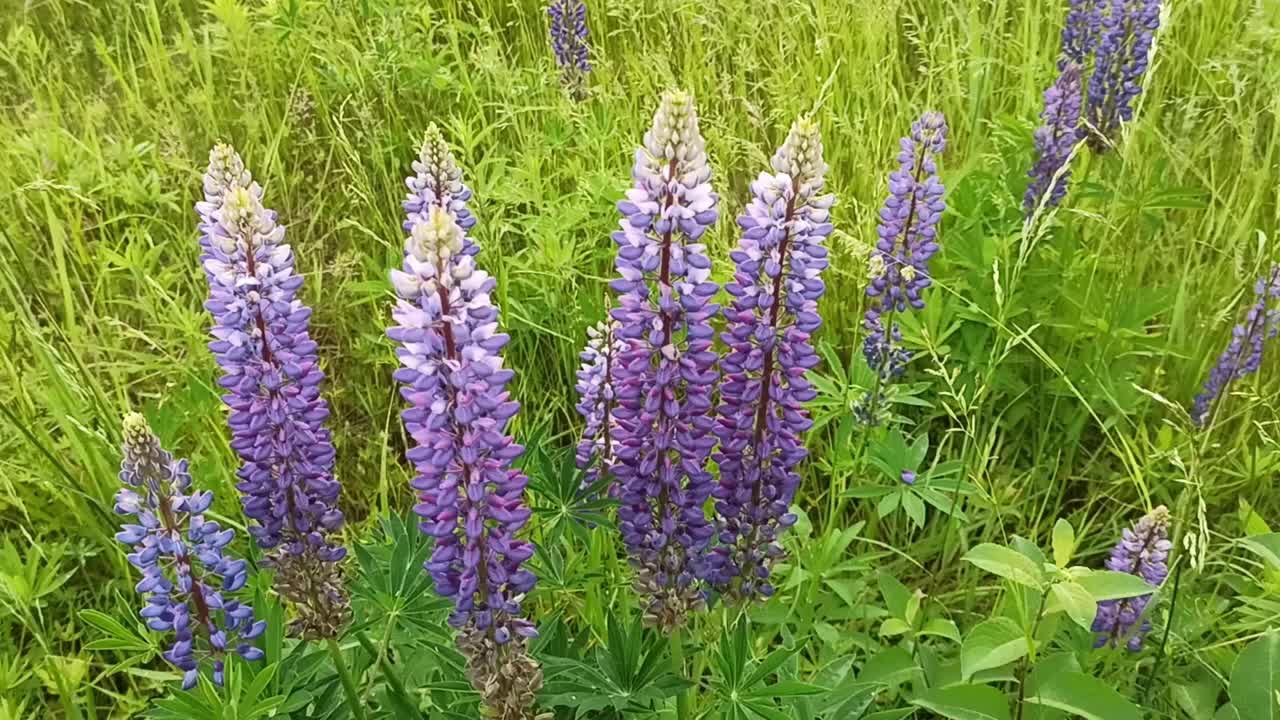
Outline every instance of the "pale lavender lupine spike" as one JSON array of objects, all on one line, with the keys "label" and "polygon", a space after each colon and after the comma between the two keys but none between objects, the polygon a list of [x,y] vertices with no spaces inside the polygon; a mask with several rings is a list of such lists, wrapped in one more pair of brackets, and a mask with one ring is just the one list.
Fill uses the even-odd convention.
[{"label": "pale lavender lupine spike", "polygon": [[[1168,510],[1160,505],[1139,521],[1132,529],[1126,528],[1120,540],[1113,549],[1106,563],[1107,570],[1139,576],[1154,589],[1163,583],[1168,573],[1167,561],[1171,545],[1168,536]],[[1142,616],[1151,598],[1150,594],[1119,600],[1106,600],[1099,603],[1092,630],[1097,634],[1095,646],[1100,647],[1108,644],[1115,646],[1127,639],[1127,647],[1133,652],[1141,649],[1144,636],[1150,630],[1150,622]]]},{"label": "pale lavender lupine spike", "polygon": [[[531,516],[524,495],[528,480],[512,463],[523,451],[506,429],[520,407],[505,390],[514,373],[503,367],[501,351],[509,337],[499,331],[499,312],[491,297],[497,281],[475,265],[476,246],[465,230],[475,223],[465,203],[470,194],[461,183],[461,173],[435,125],[430,127],[411,187],[420,191],[406,203],[410,226],[402,268],[390,273],[398,298],[388,336],[398,343],[397,353],[401,366],[394,375],[409,406],[402,415],[413,445],[406,454],[417,472],[411,484],[419,498],[414,511],[422,517],[421,530],[436,540],[426,567],[434,582],[435,590],[455,604],[449,623],[460,630],[458,643],[468,661],[468,675],[493,717],[524,718],[541,683],[541,673],[524,648],[526,639],[537,635],[533,624],[522,615],[522,601],[535,584],[535,576],[522,566],[535,553],[533,544],[516,536]],[[447,186],[447,193],[432,189]]]},{"label": "pale lavender lupine spike", "polygon": [[201,231],[202,262],[210,292],[205,306],[214,319],[209,346],[223,372],[218,384],[223,388],[233,448],[243,463],[237,473],[245,514],[254,522],[248,529],[278,571],[277,588],[298,612],[292,632],[309,637],[335,637],[347,615],[347,600],[339,566],[346,553],[338,537],[344,518],[337,505],[340,487],[333,475],[334,449],[325,422],[330,412],[319,388],[324,377],[309,329],[310,310],[297,296],[304,279],[295,271],[294,256],[274,213],[262,206],[262,189],[250,176],[238,154],[228,145],[214,146],[204,181],[204,200],[196,205]]},{"label": "pale lavender lupine spike", "polygon": [[618,205],[622,218],[613,238],[619,246],[615,265],[621,277],[610,282],[620,301],[611,314],[619,323],[618,336],[630,344],[617,365],[618,423],[614,429],[618,450],[616,469],[620,493],[619,526],[637,572],[637,589],[644,596],[646,621],[668,629],[682,623],[690,610],[703,606],[703,594],[697,586],[713,530],[702,510],[714,484],[706,463],[715,443],[712,396],[717,377],[712,320],[720,308],[711,301],[718,288],[710,279],[710,261],[700,238],[717,218],[718,196],[711,190],[710,171],[692,97],[681,91],[666,92],[634,160],[633,186]]},{"label": "pale lavender lupine spike", "polygon": [[190,690],[197,682],[200,662],[210,660],[213,682],[222,685],[227,652],[235,651],[247,660],[260,660],[264,653],[250,642],[265,630],[265,621],[255,620],[252,608],[231,596],[247,583],[247,564],[224,551],[235,533],[204,517],[212,502],[212,493],[193,491],[186,459],[176,460],[163,448],[140,413],[126,415],[123,425],[123,455],[119,478],[126,487],[117,492],[114,508],[117,514],[131,517],[115,538],[132,549],[127,559],[143,573],[136,589],[147,602],[139,614],[152,631],[174,634],[174,643],[163,656],[183,673],[183,687]]},{"label": "pale lavender lupine spike", "polygon": [[722,336],[729,350],[721,359],[722,373],[717,429],[720,445],[714,457],[721,477],[715,491],[719,542],[709,555],[707,579],[722,592],[736,599],[764,599],[774,594],[769,579],[771,565],[784,554],[777,536],[796,521],[788,509],[801,480],[796,469],[807,453],[800,436],[812,424],[803,405],[816,395],[805,373],[819,361],[809,339],[821,324],[816,304],[824,289],[821,273],[829,264],[823,243],[832,230],[828,211],[835,197],[822,194],[826,166],[818,126],[805,117],[794,124],[787,139],[773,158],[772,173],[761,173],[751,187],[752,199],[737,220],[743,231],[738,248],[730,254],[736,266],[734,279],[725,288],[733,298]]},{"label": "pale lavender lupine spike", "polygon": [[[618,322],[610,318],[588,329],[588,343],[580,354],[582,363],[577,375],[576,390],[580,399],[575,409],[585,418],[584,432],[576,450],[577,467],[585,471],[584,487],[592,484],[602,476],[611,477],[618,453],[617,440],[612,429],[618,422],[615,410],[617,402],[615,375],[616,364],[627,349],[627,343],[618,337]],[[611,486],[611,495],[617,494]]]}]

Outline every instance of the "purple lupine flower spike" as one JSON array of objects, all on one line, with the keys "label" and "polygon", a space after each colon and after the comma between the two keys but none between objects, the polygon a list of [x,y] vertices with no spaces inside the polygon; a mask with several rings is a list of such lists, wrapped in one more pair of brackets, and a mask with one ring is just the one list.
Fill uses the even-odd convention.
[{"label": "purple lupine flower spike", "polygon": [[[1167,561],[1171,545],[1168,535],[1169,511],[1163,506],[1159,506],[1145,516],[1131,529],[1126,528],[1106,563],[1107,570],[1131,574],[1141,578],[1155,589],[1163,583],[1168,573]],[[1108,645],[1117,646],[1127,638],[1127,647],[1133,652],[1141,649],[1144,635],[1150,630],[1150,621],[1142,617],[1151,597],[1150,594],[1121,600],[1106,600],[1099,603],[1092,630],[1098,635],[1094,647]]]},{"label": "purple lupine flower spike", "polygon": [[1070,175],[1069,161],[1076,144],[1081,137],[1080,120],[1082,100],[1082,88],[1080,66],[1073,63],[1065,67],[1054,84],[1044,93],[1045,109],[1041,116],[1045,123],[1034,132],[1037,161],[1028,174],[1032,181],[1025,193],[1023,205],[1025,214],[1030,217],[1040,205],[1043,197],[1046,207],[1056,207],[1066,193]]},{"label": "purple lupine flower spike", "polygon": [[1141,80],[1147,69],[1155,32],[1159,26],[1160,0],[1105,0],[1108,10],[1100,15],[1094,70],[1088,85],[1087,115],[1090,128],[1089,145],[1096,152],[1105,152],[1114,140],[1121,124],[1132,119],[1134,101],[1141,92]]},{"label": "purple lupine flower spike", "polygon": [[1101,31],[1102,19],[1102,4],[1105,0],[1069,0],[1069,6],[1061,37],[1061,58],[1059,62],[1059,70],[1065,70],[1070,63],[1083,67],[1087,65],[1090,57],[1093,53]]},{"label": "purple lupine flower spike", "polygon": [[717,218],[718,196],[711,190],[710,171],[692,97],[683,91],[666,92],[634,160],[632,187],[618,206],[623,218],[612,236],[619,247],[615,265],[621,277],[610,282],[620,301],[611,314],[619,323],[618,336],[630,345],[619,359],[616,375],[619,423],[613,428],[619,449],[615,470],[620,492],[619,525],[637,574],[636,588],[645,600],[645,620],[666,629],[680,625],[689,612],[705,605],[697,585],[713,530],[702,510],[714,484],[706,464],[715,443],[712,396],[717,376],[712,320],[719,308],[710,301],[718,287],[710,279],[710,262],[700,238]]},{"label": "purple lupine flower spike", "polygon": [[522,615],[521,602],[535,584],[535,576],[521,566],[534,552],[533,544],[515,537],[531,516],[523,495],[529,480],[511,463],[523,450],[507,431],[507,423],[520,409],[505,389],[514,373],[503,367],[501,352],[509,337],[498,330],[499,313],[491,298],[497,281],[475,265],[476,246],[465,230],[475,223],[465,204],[471,193],[461,182],[461,173],[439,130],[432,124],[408,185],[413,192],[405,203],[411,225],[402,268],[390,273],[399,300],[388,335],[400,345],[396,352],[402,366],[394,375],[409,406],[402,414],[414,446],[406,453],[417,473],[411,484],[418,495],[422,531],[435,539],[435,547],[425,567],[433,579],[436,591],[454,602],[450,623],[460,629],[459,646],[468,659],[470,678],[494,718],[525,718],[541,685],[541,673],[525,649],[525,639],[537,636],[534,626]]},{"label": "purple lupine flower spike", "polygon": [[249,529],[259,546],[269,551],[266,561],[277,569],[276,588],[297,612],[290,629],[294,635],[313,638],[335,637],[350,613],[339,566],[346,553],[337,536],[344,522],[337,505],[340,487],[333,475],[334,448],[325,422],[330,412],[318,389],[324,377],[308,328],[311,310],[296,296],[304,278],[295,272],[294,257],[274,212],[261,206],[262,189],[251,177],[237,153],[227,145],[214,146],[204,181],[205,199],[195,206],[200,218],[202,263],[210,289],[205,306],[213,316],[211,350],[222,370],[223,400],[230,410],[231,445],[243,463],[237,474],[245,512],[253,522]]},{"label": "purple lupine flower spike", "polygon": [[203,517],[212,502],[212,492],[192,491],[187,460],[176,460],[162,447],[141,414],[131,413],[123,419],[123,456],[119,478],[126,485],[115,497],[115,513],[131,517],[132,522],[124,524],[116,539],[132,548],[127,560],[142,571],[142,579],[135,588],[147,602],[139,613],[151,630],[174,634],[174,644],[163,657],[183,672],[183,689],[191,689],[197,682],[200,662],[210,660],[213,682],[222,685],[226,652],[234,651],[249,661],[261,659],[264,653],[250,642],[265,630],[265,621],[255,620],[253,609],[229,596],[246,585],[248,564],[224,552],[235,532]]},{"label": "purple lupine flower spike", "polygon": [[587,9],[584,0],[552,0],[546,10],[549,20],[549,32],[554,55],[561,72],[562,83],[577,100],[584,97],[586,79],[591,70],[587,40],[589,33],[587,22]]},{"label": "purple lupine flower spike", "polygon": [[943,197],[945,189],[939,178],[936,157],[945,150],[947,130],[944,116],[940,112],[927,111],[913,124],[910,135],[900,139],[899,168],[889,175],[889,194],[881,211],[877,232],[879,239],[869,259],[870,279],[865,292],[870,302],[863,323],[867,332],[863,349],[868,365],[878,374],[877,386],[854,410],[860,419],[869,424],[878,422],[877,411],[883,386],[903,373],[911,355],[901,346],[900,328],[893,318],[894,314],[924,308],[922,292],[932,284],[929,261],[939,248],[936,237],[941,216],[946,207]]},{"label": "purple lupine flower spike", "polygon": [[1234,327],[1231,341],[1216,363],[1203,387],[1203,391],[1196,397],[1190,414],[1193,422],[1197,427],[1204,427],[1212,413],[1213,407],[1232,382],[1257,372],[1261,365],[1265,343],[1280,333],[1280,308],[1272,307],[1275,300],[1280,299],[1280,265],[1273,265],[1269,273],[1256,281],[1254,289],[1256,300],[1246,316],[1245,322]]},{"label": "purple lupine flower spike", "polygon": [[730,254],[736,265],[734,280],[725,287],[733,298],[722,337],[730,350],[721,360],[722,377],[717,429],[720,446],[714,457],[721,475],[715,492],[719,542],[708,556],[707,580],[733,599],[766,599],[775,591],[769,580],[772,563],[785,555],[777,536],[797,520],[788,510],[801,480],[795,468],[808,455],[800,437],[812,424],[803,405],[816,395],[805,375],[819,361],[809,339],[822,323],[816,307],[824,288],[820,273],[829,265],[823,243],[832,230],[828,214],[835,197],[822,194],[825,171],[819,127],[806,117],[794,123],[787,139],[772,159],[772,173],[761,173],[751,187],[752,199],[737,221],[744,231],[737,249]]},{"label": "purple lupine flower spike", "polygon": [[[582,365],[578,372],[576,388],[579,398],[576,408],[586,421],[583,435],[577,447],[576,456],[577,467],[585,471],[584,487],[592,484],[603,475],[611,477],[618,452],[617,439],[612,431],[613,426],[618,422],[615,411],[617,400],[615,377],[616,364],[627,348],[627,343],[618,337],[618,322],[611,318],[588,329],[588,343],[580,355]],[[617,495],[612,487],[610,495]]]}]

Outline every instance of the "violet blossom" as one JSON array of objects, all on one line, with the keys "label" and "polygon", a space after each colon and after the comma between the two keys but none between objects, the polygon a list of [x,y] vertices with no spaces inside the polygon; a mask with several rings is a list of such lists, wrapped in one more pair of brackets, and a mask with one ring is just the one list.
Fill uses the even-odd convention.
[{"label": "violet blossom", "polygon": [[1248,312],[1245,321],[1233,328],[1231,341],[1217,361],[1203,387],[1203,391],[1197,395],[1190,413],[1193,423],[1198,427],[1205,426],[1217,401],[1225,392],[1232,382],[1257,372],[1260,368],[1266,342],[1275,337],[1280,330],[1280,308],[1271,307],[1274,301],[1280,298],[1280,265],[1273,265],[1268,275],[1257,279],[1254,289],[1256,300]]},{"label": "violet blossom", "polygon": [[722,592],[737,599],[764,599],[774,594],[769,579],[772,564],[785,554],[776,539],[797,520],[788,510],[801,480],[796,467],[808,455],[800,437],[812,424],[803,404],[817,395],[805,375],[819,361],[810,339],[821,323],[816,304],[824,289],[821,274],[828,264],[825,240],[832,230],[828,212],[835,196],[822,194],[825,172],[819,128],[805,117],[794,124],[786,140],[773,157],[771,173],[761,173],[751,186],[752,198],[737,222],[744,230],[737,249],[730,254],[736,266],[734,279],[725,288],[733,298],[722,337],[729,351],[721,360],[722,373],[717,429],[720,445],[714,456],[721,477],[714,492],[719,542],[709,555],[707,579]]},{"label": "violet blossom", "polygon": [[255,620],[252,608],[229,595],[243,588],[247,579],[247,563],[224,552],[235,533],[204,517],[213,500],[212,492],[192,491],[187,460],[177,460],[161,446],[142,415],[131,412],[123,422],[123,457],[119,477],[126,487],[116,494],[114,512],[131,517],[132,522],[124,524],[116,539],[132,548],[127,560],[143,573],[135,589],[146,599],[140,615],[152,631],[174,634],[174,643],[163,657],[183,672],[183,689],[191,689],[197,683],[201,661],[210,660],[213,682],[223,684],[226,653],[234,652],[251,661],[263,658],[263,651],[249,642],[263,633],[266,621]]},{"label": "violet blossom", "polygon": [[1066,193],[1071,171],[1068,165],[1076,144],[1083,135],[1080,125],[1082,90],[1080,66],[1073,63],[1066,65],[1055,82],[1044,94],[1045,109],[1041,116],[1044,124],[1036,129],[1033,137],[1038,160],[1028,173],[1032,181],[1024,194],[1023,207],[1027,217],[1032,216],[1044,198],[1045,207],[1056,207]]},{"label": "violet blossom", "polygon": [[346,553],[337,536],[344,522],[337,505],[340,487],[333,475],[334,449],[326,422],[330,409],[318,390],[324,377],[308,327],[312,311],[296,296],[304,280],[295,270],[293,253],[274,212],[262,207],[262,189],[251,177],[238,154],[226,144],[213,147],[204,181],[204,200],[195,206],[200,218],[202,261],[209,287],[208,309],[214,320],[209,346],[223,372],[218,382],[223,389],[233,447],[243,463],[237,473],[245,513],[253,522],[249,531],[277,571],[276,588],[298,613],[290,631],[303,637],[335,637],[350,613],[339,566]]},{"label": "violet blossom", "polygon": [[611,235],[618,245],[616,267],[621,277],[610,283],[620,300],[611,316],[619,322],[618,336],[629,344],[618,360],[615,376],[618,422],[613,429],[618,448],[615,469],[620,494],[619,527],[637,573],[636,588],[644,599],[646,621],[663,628],[679,627],[689,612],[703,606],[703,595],[696,582],[704,572],[705,552],[714,530],[702,511],[715,483],[705,465],[715,444],[712,396],[717,377],[712,320],[720,308],[711,301],[718,288],[710,279],[710,261],[700,238],[716,220],[718,197],[711,189],[710,170],[692,96],[679,90],[665,93],[634,160],[633,186],[619,204],[620,228]]},{"label": "violet blossom", "polygon": [[[1168,573],[1167,561],[1171,545],[1168,536],[1168,510],[1160,505],[1131,528],[1126,528],[1106,563],[1107,570],[1130,574],[1140,577],[1155,590],[1163,583]],[[1143,617],[1151,594],[1118,600],[1105,600],[1099,603],[1092,629],[1097,635],[1095,647],[1109,645],[1116,646],[1125,641],[1130,651],[1141,650],[1144,635],[1150,630],[1150,621]]]}]

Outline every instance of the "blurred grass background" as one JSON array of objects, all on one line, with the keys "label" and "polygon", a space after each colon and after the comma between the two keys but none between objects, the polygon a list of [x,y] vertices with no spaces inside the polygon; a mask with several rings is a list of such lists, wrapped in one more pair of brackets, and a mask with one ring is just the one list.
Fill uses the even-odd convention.
[{"label": "blurred grass background", "polygon": [[[594,71],[589,101],[573,104],[557,85],[541,4],[532,0],[88,0],[57,2],[0,1],[0,644],[0,716],[58,716],[58,673],[110,695],[156,684],[143,668],[127,668],[128,682],[105,681],[117,671],[80,649],[87,638],[74,611],[92,606],[126,620],[136,611],[127,564],[113,542],[119,416],[142,407],[175,453],[191,456],[197,483],[217,490],[219,514],[240,527],[231,456],[209,355],[193,206],[212,142],[234,143],[289,229],[326,368],[345,510],[356,520],[409,505],[391,347],[384,335],[391,302],[385,273],[400,261],[402,182],[427,122],[442,124],[473,189],[482,264],[497,277],[516,396],[525,406],[513,429],[524,442],[567,447],[578,430],[571,386],[585,327],[599,319],[613,252],[614,202],[628,185],[631,157],[663,87],[683,86],[697,97],[723,217],[709,237],[718,277],[727,277],[734,216],[795,115],[813,111],[823,129],[837,232],[821,340],[843,363],[860,363],[863,264],[899,138],[924,108],[944,110],[952,132],[942,175],[950,190],[938,283],[928,312],[906,328],[921,386],[912,421],[945,435],[940,452],[956,454],[999,511],[970,530],[976,536],[1039,532],[1070,512],[1112,528],[1122,508],[1169,501],[1193,483],[1213,512],[1234,512],[1239,497],[1276,517],[1277,381],[1268,371],[1237,388],[1247,396],[1207,447],[1217,478],[1206,484],[1169,452],[1186,426],[1176,407],[1188,405],[1273,249],[1280,212],[1280,4],[1266,0],[1170,0],[1139,110],[1115,156],[1080,159],[1079,180],[1051,232],[1023,238],[1014,228],[1043,88],[1052,81],[1064,3],[1033,0],[589,0]],[[802,494],[816,509],[833,480],[814,470]],[[840,441],[832,422],[812,441],[820,456]],[[908,538],[929,548],[937,529]]]}]

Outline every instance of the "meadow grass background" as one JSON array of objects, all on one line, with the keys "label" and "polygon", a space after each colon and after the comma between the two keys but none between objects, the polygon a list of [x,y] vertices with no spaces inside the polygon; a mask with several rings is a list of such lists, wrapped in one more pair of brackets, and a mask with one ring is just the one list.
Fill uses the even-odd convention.
[{"label": "meadow grass background", "polygon": [[[1136,118],[1111,157],[1079,157],[1072,195],[1043,232],[1021,233],[1019,201],[1043,88],[1052,81],[1064,3],[1035,0],[591,0],[591,99],[576,105],[558,87],[540,2],[529,0],[210,0],[92,0],[60,2],[0,1],[0,640],[0,717],[61,717],[66,685],[127,709],[159,683],[146,667],[118,667],[81,647],[94,636],[75,613],[92,607],[129,622],[138,604],[111,517],[122,412],[143,408],[168,446],[191,459],[197,484],[217,490],[217,514],[242,527],[207,328],[193,207],[212,142],[235,144],[289,230],[326,373],[344,507],[358,537],[376,514],[410,507],[392,347],[384,335],[392,300],[386,274],[400,259],[403,181],[427,123],[441,124],[472,186],[482,265],[497,277],[515,396],[525,406],[512,428],[527,445],[567,448],[580,430],[571,386],[586,325],[599,320],[613,258],[614,203],[628,185],[631,157],[662,89],[679,85],[696,95],[723,216],[708,238],[717,277],[725,280],[746,189],[799,113],[812,112],[823,129],[836,232],[820,337],[827,359],[801,504],[820,529],[872,518],[871,535],[939,569],[930,586],[960,605],[983,580],[954,561],[963,545],[1019,534],[1043,540],[1056,517],[1071,517],[1083,536],[1084,558],[1097,566],[1121,525],[1161,501],[1174,507],[1182,530],[1208,527],[1216,540],[1241,534],[1240,500],[1276,521],[1280,444],[1275,361],[1235,389],[1211,435],[1191,435],[1183,407],[1188,405],[1271,258],[1280,214],[1280,4],[1269,0],[1169,0]],[[900,412],[910,433],[930,432],[936,459],[959,459],[978,490],[968,524],[944,546],[944,526],[874,518],[873,507],[835,501],[836,491],[880,479],[831,471],[850,440],[840,429],[869,374],[860,357],[865,253],[901,135],[924,108],[944,110],[952,132],[942,171],[949,193],[929,309],[904,328],[915,359]],[[1174,667],[1193,668],[1277,618],[1215,609],[1238,557],[1211,553],[1204,590],[1183,609],[1210,619],[1209,641],[1173,640]],[[904,577],[924,570],[898,557]]]}]

